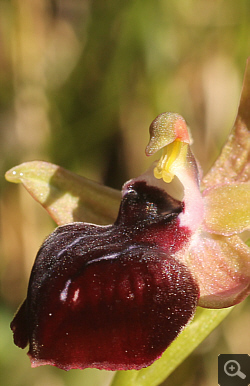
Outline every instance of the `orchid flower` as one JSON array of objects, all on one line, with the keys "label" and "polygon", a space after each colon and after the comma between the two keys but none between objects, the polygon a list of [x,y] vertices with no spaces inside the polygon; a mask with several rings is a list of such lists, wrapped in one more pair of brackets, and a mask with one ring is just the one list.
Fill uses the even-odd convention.
[{"label": "orchid flower", "polygon": [[48,364],[64,369],[93,367],[101,369],[116,370],[140,369],[153,363],[176,338],[193,317],[197,306],[214,309],[232,306],[242,301],[250,292],[250,249],[244,241],[245,235],[250,226],[250,162],[250,67],[248,65],[238,114],[233,131],[219,158],[206,176],[202,178],[201,169],[191,150],[191,138],[186,122],[180,115],[173,113],[162,113],[150,125],[150,140],[146,150],[148,157],[162,149],[162,155],[144,174],[125,183],[121,193],[75,175],[55,165],[37,161],[23,164],[13,168],[5,174],[8,180],[14,182],[22,182],[28,190],[47,210],[59,226],[45,241],[38,252],[31,274],[27,297],[11,323],[15,344],[23,349],[29,343],[29,356],[33,367]]}]

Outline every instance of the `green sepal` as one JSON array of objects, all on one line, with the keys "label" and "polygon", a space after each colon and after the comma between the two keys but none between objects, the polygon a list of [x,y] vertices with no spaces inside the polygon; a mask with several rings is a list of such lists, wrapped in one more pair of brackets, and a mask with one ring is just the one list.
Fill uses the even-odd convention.
[{"label": "green sepal", "polygon": [[8,171],[5,176],[8,181],[16,183],[22,183],[31,195],[43,206],[59,226],[68,223],[76,221],[92,222],[101,225],[113,223],[117,216],[121,197],[121,193],[114,189],[109,188],[73,173],[59,166],[43,161],[33,161],[24,163],[13,168]]}]

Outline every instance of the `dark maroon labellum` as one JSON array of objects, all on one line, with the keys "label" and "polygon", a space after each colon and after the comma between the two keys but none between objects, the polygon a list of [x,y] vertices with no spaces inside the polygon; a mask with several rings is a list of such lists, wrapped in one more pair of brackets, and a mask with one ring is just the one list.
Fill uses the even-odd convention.
[{"label": "dark maroon labellum", "polygon": [[39,251],[32,271],[26,300],[15,317],[11,325],[14,335],[15,344],[23,348],[29,343],[29,354],[34,366],[41,364],[51,364],[63,369],[94,367],[111,370],[137,369],[147,366],[157,359],[191,318],[195,310],[199,293],[198,287],[188,269],[174,257],[175,252],[181,250],[190,238],[187,230],[179,227],[178,215],[183,209],[182,204],[174,200],[158,188],[147,186],[145,182],[136,182],[130,185],[122,201],[117,221],[112,226],[98,226],[82,223],[73,223],[58,228],[46,240]]}]

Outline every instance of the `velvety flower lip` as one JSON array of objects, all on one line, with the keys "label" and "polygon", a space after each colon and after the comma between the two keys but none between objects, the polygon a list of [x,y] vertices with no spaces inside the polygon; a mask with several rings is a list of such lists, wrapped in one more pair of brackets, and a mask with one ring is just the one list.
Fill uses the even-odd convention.
[{"label": "velvety flower lip", "polygon": [[[14,332],[15,343],[24,349],[28,341],[30,345],[29,354],[33,366],[52,364],[63,369],[93,367],[112,370],[125,369],[137,369],[147,366],[157,359],[192,317],[198,301],[199,289],[192,275],[185,265],[173,257],[176,251],[184,249],[189,237],[188,231],[184,236],[179,224],[178,216],[183,210],[182,203],[176,201],[164,192],[143,182],[135,181],[127,184],[117,220],[114,225],[102,227],[81,223],[74,223],[59,227],[45,242],[38,253],[32,272],[26,301],[17,314],[11,325]],[[164,244],[157,241],[162,239],[164,235],[167,239]]]},{"label": "velvety flower lip", "polygon": [[[147,366],[157,359],[193,317],[197,305],[209,308],[222,308],[232,306],[243,300],[250,292],[250,247],[243,242],[242,234],[250,228],[250,161],[250,65],[248,65],[238,113],[233,131],[218,160],[206,176],[201,179],[199,166],[191,150],[192,141],[185,120],[177,113],[163,113],[154,120],[150,127],[150,140],[146,150],[148,157],[162,148],[162,156],[144,174],[125,183],[117,217],[112,225],[96,225],[86,222],[75,222],[60,226],[47,238],[39,250],[32,270],[26,299],[11,323],[15,343],[23,349],[28,344],[32,367],[48,364],[64,369],[94,367],[101,369],[118,370],[139,369]],[[106,224],[114,207],[116,212],[119,193],[86,180],[79,181],[79,177],[53,165],[32,163],[35,172],[29,170],[30,164],[14,168],[6,176],[14,182],[22,181],[26,187],[60,224],[65,224],[65,219],[71,219],[66,210],[71,213],[76,210],[75,195],[80,199],[85,219],[93,219],[95,197],[101,215],[100,224]],[[66,179],[72,192],[70,199],[63,197],[61,203],[51,203],[46,181],[51,179],[56,189],[63,192],[62,183]],[[84,198],[78,190],[81,185],[88,193]],[[91,208],[90,215],[82,203],[87,202]],[[40,178],[38,184],[35,176],[39,165]],[[41,201],[40,188],[45,198]],[[89,198],[89,192],[93,192],[94,198]],[[105,197],[104,205],[100,197]],[[78,188],[72,189],[72,184]]]}]

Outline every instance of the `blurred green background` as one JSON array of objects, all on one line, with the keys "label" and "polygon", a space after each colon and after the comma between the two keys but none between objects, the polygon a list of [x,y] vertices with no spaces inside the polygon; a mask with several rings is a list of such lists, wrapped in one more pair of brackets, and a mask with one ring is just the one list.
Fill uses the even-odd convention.
[{"label": "blurred green background", "polygon": [[[151,161],[145,158],[144,149],[148,140],[148,126],[159,113],[166,111],[177,112],[184,116],[192,130],[194,141],[193,149],[205,172],[211,165],[233,125],[239,99],[246,60],[250,53],[250,2],[246,0],[70,0],[0,0],[0,176],[1,197],[0,293],[0,386],[66,386],[71,385],[108,386],[113,373],[95,370],[74,370],[67,372],[47,366],[31,370],[28,356],[13,344],[9,324],[16,309],[25,296],[30,270],[36,253],[45,236],[54,229],[55,225],[46,213],[28,194],[23,187],[8,183],[4,179],[4,172],[19,163],[36,159],[53,162],[85,176],[119,189],[126,180],[142,173]],[[217,384],[217,354],[222,353],[246,353],[250,351],[250,326],[249,302],[245,301],[221,324],[163,385],[170,386],[211,386]]]}]

